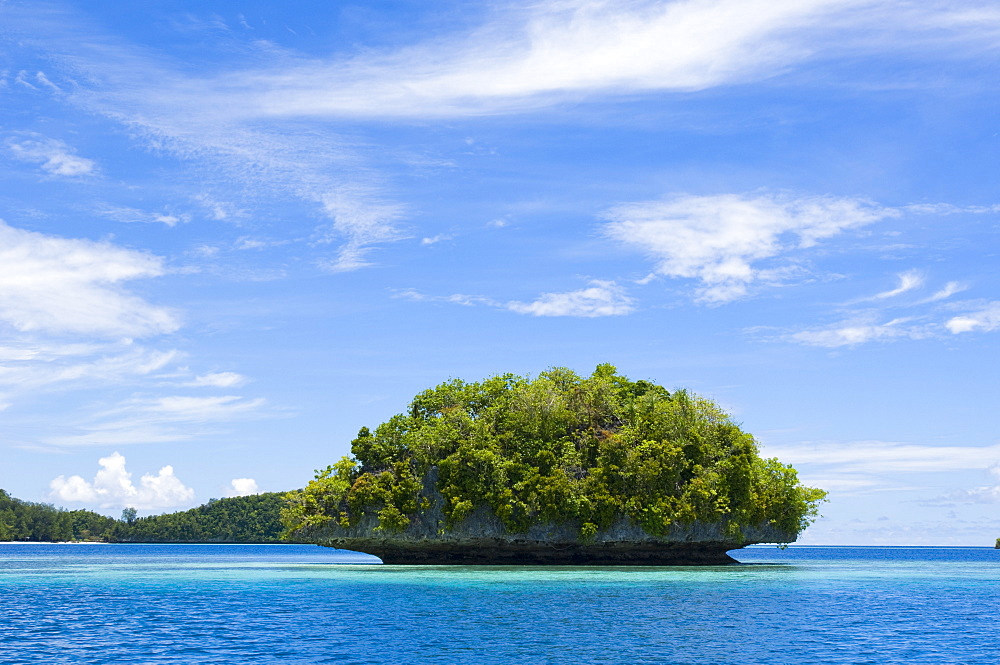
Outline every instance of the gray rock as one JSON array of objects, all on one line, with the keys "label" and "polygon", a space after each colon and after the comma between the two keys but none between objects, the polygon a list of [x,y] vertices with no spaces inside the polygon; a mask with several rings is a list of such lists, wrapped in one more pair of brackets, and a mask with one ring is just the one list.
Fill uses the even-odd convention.
[{"label": "gray rock", "polygon": [[352,527],[328,526],[303,534],[307,540],[321,545],[373,554],[388,564],[542,565],[716,565],[736,562],[725,552],[751,544],[794,541],[796,534],[783,532],[768,524],[742,529],[743,539],[738,541],[726,535],[726,523],[674,524],[664,536],[654,536],[624,516],[589,540],[581,539],[579,522],[534,524],[524,533],[511,533],[488,507],[480,506],[459,523],[447,528],[443,510],[444,500],[436,488],[437,469],[433,468],[425,477],[421,495],[429,500],[430,505],[413,516],[406,530],[393,533],[379,530],[377,516],[369,512]]}]

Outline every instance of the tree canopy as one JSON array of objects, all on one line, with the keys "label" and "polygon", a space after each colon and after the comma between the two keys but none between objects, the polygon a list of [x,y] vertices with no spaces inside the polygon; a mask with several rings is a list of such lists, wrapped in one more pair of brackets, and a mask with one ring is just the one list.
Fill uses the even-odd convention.
[{"label": "tree canopy", "polygon": [[319,471],[305,489],[289,494],[290,503],[283,513],[287,533],[303,537],[322,529],[354,526],[367,515],[378,515],[378,529],[390,533],[405,530],[415,514],[429,505],[425,482],[431,469],[436,469],[436,491],[441,494],[447,525],[455,525],[481,506],[490,509],[511,533],[522,533],[535,523],[577,524],[583,541],[625,516],[652,535],[664,535],[674,524],[724,523],[727,534],[739,543],[743,527],[768,524],[794,536],[810,523],[826,492],[799,484],[795,469],[774,459],[761,459],[756,442],[713,402],[683,390],[671,391],[645,380],[631,381],[605,363],[585,378],[566,368],[552,368],[533,378],[506,374],[471,383],[454,379],[415,395],[406,412],[398,414],[373,430],[363,427],[352,443],[352,455]]},{"label": "tree canopy", "polygon": [[211,500],[206,504],[186,511],[138,518],[134,508],[125,508],[119,520],[86,510],[65,510],[46,504],[28,502],[11,497],[6,491],[0,489],[0,541],[58,541],[87,540],[111,542],[226,542],[273,543],[282,542],[280,512],[285,500],[285,493],[271,493]]}]

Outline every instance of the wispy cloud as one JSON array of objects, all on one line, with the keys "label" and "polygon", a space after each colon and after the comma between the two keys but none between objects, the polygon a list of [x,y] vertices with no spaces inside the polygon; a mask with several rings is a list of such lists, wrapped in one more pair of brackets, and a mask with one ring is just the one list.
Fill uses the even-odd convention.
[{"label": "wispy cloud", "polygon": [[921,46],[927,51],[942,50],[976,53],[988,48],[1000,22],[992,12],[981,12],[977,21],[969,20],[966,9],[933,2],[922,5],[871,0],[722,0],[658,2],[653,0],[563,0],[559,2],[521,4],[495,14],[499,18],[466,35],[454,35],[392,52],[375,52],[364,57],[335,62],[313,61],[293,62],[279,70],[256,71],[226,85],[256,91],[255,107],[270,116],[433,116],[516,112],[595,94],[611,94],[644,91],[689,91],[770,78],[812,61]]},{"label": "wispy cloud", "polygon": [[993,301],[978,307],[972,311],[949,319],[945,325],[951,333],[956,334],[971,332],[991,332],[1000,329],[1000,302]]},{"label": "wispy cloud", "polygon": [[0,221],[0,321],[25,332],[84,334],[107,337],[142,337],[174,331],[179,325],[176,315],[166,308],[155,306],[121,288],[120,284],[136,279],[158,277],[165,273],[162,259],[152,255],[123,248],[104,242],[62,238],[14,228]]},{"label": "wispy cloud", "polygon": [[896,297],[920,287],[924,284],[924,277],[918,270],[911,270],[897,275],[898,281],[898,285],[896,288],[881,292],[872,297],[872,300],[883,300]]},{"label": "wispy cloud", "polygon": [[920,304],[942,301],[947,299],[956,294],[968,289],[968,285],[957,281],[950,281],[943,287],[921,302]]},{"label": "wispy cloud", "polygon": [[516,313],[537,316],[594,318],[608,316],[618,316],[631,313],[635,308],[634,299],[629,296],[624,288],[613,281],[591,280],[588,287],[572,291],[564,292],[543,293],[535,300],[530,302],[514,301],[502,301],[486,296],[466,294],[453,294],[445,296],[437,296],[425,294],[414,289],[407,289],[396,292],[393,297],[421,302],[443,302],[467,306],[481,305],[508,310]]},{"label": "wispy cloud", "polygon": [[93,446],[97,445],[112,446],[171,442],[191,439],[211,431],[220,424],[237,420],[257,418],[263,416],[266,402],[263,398],[251,399],[234,395],[199,397],[183,395],[169,395],[156,397],[137,397],[90,417],[89,421],[75,426],[77,433],[50,436],[43,438],[42,443],[57,447]]},{"label": "wispy cloud", "polygon": [[506,308],[518,313],[536,316],[577,317],[590,318],[625,315],[634,311],[634,301],[621,286],[612,281],[593,280],[587,288],[567,292],[542,294],[537,300],[530,302],[513,301],[506,303]]},{"label": "wispy cloud", "polygon": [[882,322],[878,322],[878,313],[868,312],[846,321],[842,321],[827,327],[808,329],[791,334],[789,338],[793,341],[808,345],[832,348],[857,345],[877,341],[887,341],[903,339],[921,339],[934,335],[934,330],[925,323],[920,323],[911,318],[897,318]]},{"label": "wispy cloud", "polygon": [[707,196],[678,195],[662,200],[621,205],[608,211],[603,231],[611,239],[644,253],[656,262],[654,268],[656,274],[668,277],[694,279],[699,282],[696,292],[699,300],[711,304],[725,303],[746,296],[751,286],[766,274],[758,264],[796,249],[807,248],[847,230],[861,227],[885,218],[899,216],[897,211],[857,199],[826,197],[793,197],[786,194],[726,194]]},{"label": "wispy cloud", "polygon": [[49,138],[36,134],[31,134],[23,137],[8,139],[7,146],[12,156],[20,161],[37,164],[45,172],[52,175],[72,177],[93,175],[97,170],[97,165],[93,160],[77,155],[74,149],[61,140]]},{"label": "wispy cloud", "polygon": [[930,503],[948,504],[961,503],[983,503],[987,504],[1000,503],[1000,462],[989,468],[989,473],[993,478],[995,484],[979,486],[971,489],[959,489],[948,492],[941,496],[935,498]]},{"label": "wispy cloud", "polygon": [[67,476],[61,475],[50,482],[50,497],[61,503],[80,503],[105,509],[131,507],[142,510],[165,509],[190,504],[195,498],[194,490],[186,486],[174,473],[173,467],[169,465],[162,467],[156,475],[143,474],[137,487],[132,481],[132,474],[127,470],[125,457],[116,452],[99,460],[100,469],[91,482],[78,475]]},{"label": "wispy cloud", "polygon": [[[405,48],[370,50],[352,57],[310,58],[258,41],[246,43],[221,20],[195,21],[217,39],[230,40],[246,58],[244,64],[195,76],[177,67],[173,62],[103,35],[64,7],[3,5],[6,18],[62,68],[69,85],[60,85],[52,75],[44,76],[49,85],[66,91],[59,97],[120,122],[149,147],[208,165],[204,173],[293,196],[317,206],[329,219],[318,235],[322,241],[339,243],[335,254],[322,264],[335,273],[367,267],[372,248],[404,237],[398,226],[406,211],[384,191],[383,183],[353,144],[328,130],[313,131],[301,119],[372,119],[514,113],[610,95],[698,90],[777,76],[810,61],[920,47],[922,52],[974,55],[993,46],[1000,22],[988,6],[846,0],[707,0],[703,2],[638,0],[564,0],[542,3],[513,3],[490,13],[490,22],[461,34],[437,35]],[[747,283],[739,274],[752,253],[713,266],[717,275],[701,294],[707,302],[737,298]],[[93,171],[93,163],[53,144],[19,147],[53,173],[79,175]],[[36,90],[43,83],[25,70],[15,80]]]},{"label": "wispy cloud", "polygon": [[976,471],[994,468],[1000,463],[1000,444],[984,446],[932,446],[886,441],[854,441],[844,442],[805,443],[785,446],[765,445],[761,451],[767,456],[775,456],[799,469],[805,481],[846,493],[851,492],[908,487],[911,481],[908,476],[914,474],[930,474],[960,471]]},{"label": "wispy cloud", "polygon": [[213,387],[218,388],[239,387],[247,382],[247,378],[235,372],[222,372],[218,373],[212,373],[198,376],[191,382],[188,385],[199,387]]},{"label": "wispy cloud", "polygon": [[160,223],[172,228],[181,222],[188,223],[192,217],[188,214],[175,214],[167,212],[149,212],[133,208],[107,206],[97,212],[120,223]]},{"label": "wispy cloud", "polygon": [[175,350],[162,351],[143,347],[127,340],[113,343],[64,343],[34,340],[6,341],[0,348],[0,390],[8,390],[22,395],[39,389],[62,390],[86,386],[119,385],[139,378],[154,377],[162,373],[180,358],[181,354]]}]

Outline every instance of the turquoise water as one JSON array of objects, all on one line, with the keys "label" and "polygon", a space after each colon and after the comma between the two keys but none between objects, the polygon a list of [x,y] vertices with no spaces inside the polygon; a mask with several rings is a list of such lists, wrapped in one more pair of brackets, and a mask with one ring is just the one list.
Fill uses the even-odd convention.
[{"label": "turquoise water", "polygon": [[383,566],[365,555],[310,546],[0,544],[0,663],[826,663],[1000,663],[1000,551],[986,548],[752,548],[732,553],[745,564],[725,567],[610,568],[424,567]]}]

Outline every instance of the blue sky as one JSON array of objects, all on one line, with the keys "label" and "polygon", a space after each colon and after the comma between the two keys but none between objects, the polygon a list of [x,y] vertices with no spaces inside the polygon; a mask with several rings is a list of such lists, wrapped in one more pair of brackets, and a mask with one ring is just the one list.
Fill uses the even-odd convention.
[{"label": "blue sky", "polygon": [[764,453],[795,465],[804,481],[831,491],[823,516],[800,541],[819,544],[990,544],[1000,532],[1000,443],[995,414],[998,397],[1000,158],[1000,11],[994,3],[834,0],[459,2],[52,2],[0,0],[0,485],[17,497],[116,513],[129,504],[148,514],[183,508],[223,495],[292,489],[347,452],[353,434],[400,411],[417,391],[445,380],[568,366],[583,374],[608,361],[625,374],[713,397],[759,440]]}]

